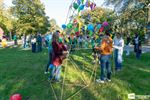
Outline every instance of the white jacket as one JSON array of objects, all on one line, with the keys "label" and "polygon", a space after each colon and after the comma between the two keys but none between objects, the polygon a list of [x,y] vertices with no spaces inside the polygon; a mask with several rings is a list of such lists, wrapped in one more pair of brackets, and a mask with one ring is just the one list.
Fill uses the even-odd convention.
[{"label": "white jacket", "polygon": [[113,41],[114,46],[112,46],[116,49],[118,49],[118,55],[123,55],[124,42],[124,41],[121,37],[119,40],[116,36]]}]

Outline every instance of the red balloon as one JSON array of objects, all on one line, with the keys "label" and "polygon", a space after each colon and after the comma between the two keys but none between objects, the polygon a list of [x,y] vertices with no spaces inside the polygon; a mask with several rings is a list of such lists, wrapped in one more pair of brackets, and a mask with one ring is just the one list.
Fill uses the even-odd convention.
[{"label": "red balloon", "polygon": [[80,34],[79,30],[78,32],[75,33],[78,37]]},{"label": "red balloon", "polygon": [[99,32],[103,32],[104,28],[105,27],[101,27],[99,31]]},{"label": "red balloon", "polygon": [[15,94],[11,96],[10,99],[11,100],[22,100],[22,96],[19,94]]}]

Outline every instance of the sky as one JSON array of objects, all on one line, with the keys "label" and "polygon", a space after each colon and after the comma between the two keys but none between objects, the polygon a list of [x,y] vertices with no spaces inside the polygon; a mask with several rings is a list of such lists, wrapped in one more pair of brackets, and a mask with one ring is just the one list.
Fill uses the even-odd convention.
[{"label": "sky", "polygon": [[[54,18],[59,26],[60,26],[65,23],[66,17],[67,19],[67,14],[69,7],[71,4],[72,0],[41,0],[41,1],[45,6],[45,10],[47,17],[48,15],[50,19]],[[101,6],[103,4],[104,0],[93,0],[96,4],[97,6]],[[11,6],[12,4],[12,2],[11,4],[12,0],[4,0],[4,2],[7,6]]]}]

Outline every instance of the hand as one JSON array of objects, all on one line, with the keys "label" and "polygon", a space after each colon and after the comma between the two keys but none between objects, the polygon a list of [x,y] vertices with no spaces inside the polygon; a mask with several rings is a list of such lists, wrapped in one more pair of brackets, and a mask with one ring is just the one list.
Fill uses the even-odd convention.
[{"label": "hand", "polygon": [[94,49],[99,50],[99,47],[94,47]]}]

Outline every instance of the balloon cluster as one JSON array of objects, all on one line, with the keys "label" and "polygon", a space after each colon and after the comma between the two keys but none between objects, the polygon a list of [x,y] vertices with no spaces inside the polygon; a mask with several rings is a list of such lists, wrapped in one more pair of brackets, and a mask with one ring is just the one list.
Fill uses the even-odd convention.
[{"label": "balloon cluster", "polygon": [[[68,24],[64,24],[62,25],[62,29],[68,29],[72,31],[73,30],[76,36],[77,34],[77,36],[80,35],[82,32],[83,34],[86,30],[89,34],[89,35],[93,35],[94,32],[100,32],[98,33],[105,31],[108,27],[109,26],[108,22],[104,21],[106,22],[97,23],[95,26],[93,23],[90,23],[85,25],[81,25],[84,23],[80,17],[79,14],[79,12],[85,9],[85,8],[89,8],[90,10],[94,10],[96,8],[96,4],[93,2],[89,0],[76,0],[71,4],[70,9],[74,9],[75,11],[78,10],[78,15],[76,16],[71,16],[70,22]],[[87,18],[90,22],[91,17],[90,14],[88,14]]]},{"label": "balloon cluster", "polygon": [[[71,4],[70,9],[74,9],[75,11],[78,10],[78,13],[86,8],[91,8],[89,9],[94,10],[96,8],[96,4],[93,2],[89,0],[84,1],[86,0],[76,0]],[[63,30],[68,29],[72,29],[72,27],[76,35],[79,35],[81,30],[83,26],[82,25],[82,20],[81,22],[79,18],[72,18],[70,22],[68,24],[64,24],[62,25],[62,29],[65,29]],[[94,27],[91,25],[93,24],[86,26],[89,30],[94,31]]]},{"label": "balloon cluster", "polygon": [[76,11],[77,9],[79,13],[80,11],[84,10],[85,6],[87,8],[91,8],[89,9],[94,10],[96,6],[96,4],[95,3],[90,1],[91,0],[88,0],[84,2],[84,0],[76,0],[72,5],[72,6]]}]

